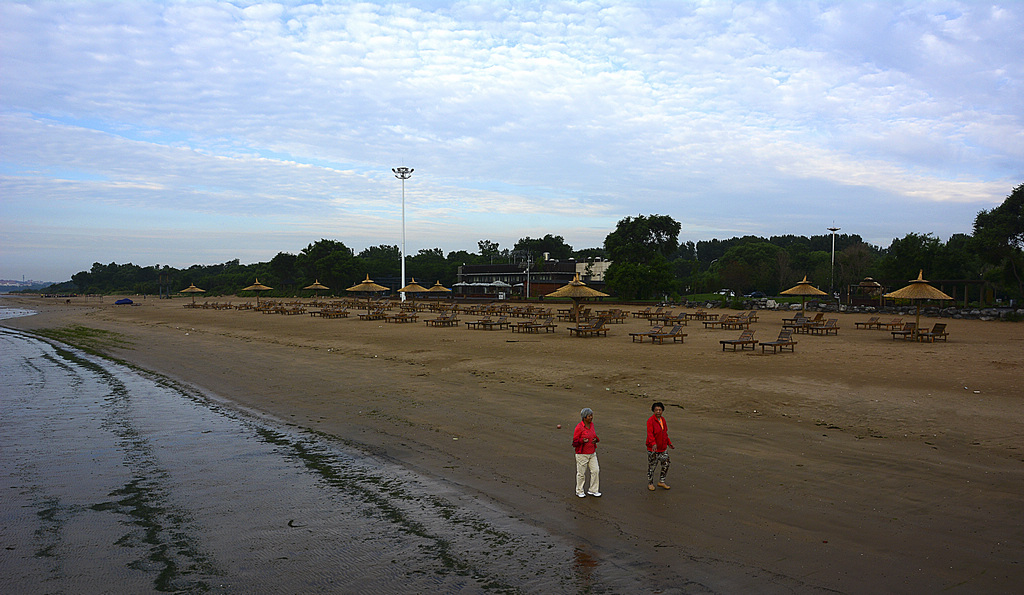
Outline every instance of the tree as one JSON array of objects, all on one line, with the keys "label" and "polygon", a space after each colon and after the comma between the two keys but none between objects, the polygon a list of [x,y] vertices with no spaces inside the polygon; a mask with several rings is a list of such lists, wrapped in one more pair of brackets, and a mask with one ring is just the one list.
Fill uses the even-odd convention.
[{"label": "tree", "polygon": [[940,241],[931,234],[908,233],[903,239],[895,238],[878,264],[879,269],[886,280],[893,281],[900,281],[913,279],[917,277],[919,271],[924,270],[930,277],[934,272],[934,261],[941,247]]},{"label": "tree", "polygon": [[492,262],[493,259],[501,255],[501,251],[499,249],[499,244],[488,240],[479,240],[478,243],[479,254],[488,262]]},{"label": "tree", "polygon": [[984,260],[1001,269],[1004,278],[1007,283],[1014,283],[1017,296],[1024,297],[1024,244],[1024,183],[1014,189],[1001,205],[993,209],[980,211],[976,217],[974,224],[973,234],[979,254]]},{"label": "tree", "polygon": [[635,218],[629,217],[619,221],[615,230],[606,237],[605,248],[612,262],[605,276],[606,286],[624,299],[645,299],[675,292],[676,284],[669,259],[678,250],[678,236],[681,226],[669,216],[654,215],[647,217],[640,215]]},{"label": "tree", "polygon": [[408,257],[407,267],[412,277],[425,287],[429,287],[436,281],[442,281],[446,284],[450,284],[455,277],[455,270],[449,264],[440,248],[433,249],[422,249],[414,256]]},{"label": "tree", "polygon": [[782,288],[777,285],[778,276],[776,267],[780,264],[777,255],[782,249],[766,241],[759,240],[732,247],[719,259],[719,263],[721,279],[728,287],[741,293],[746,293],[757,289],[773,294]]},{"label": "tree", "polygon": [[368,275],[382,277],[389,276],[393,276],[397,277],[400,273],[401,267],[401,259],[402,255],[399,246],[395,245],[380,245],[369,247],[360,252],[357,258],[361,260]]},{"label": "tree", "polygon": [[669,216],[655,215],[647,216],[639,215],[635,218],[629,216],[619,221],[615,230],[605,238],[605,248],[613,262],[650,263],[659,255],[665,259],[670,258],[678,248],[678,236],[682,225]]},{"label": "tree", "polygon": [[573,254],[572,246],[566,244],[562,236],[553,236],[547,233],[543,238],[537,239],[526,237],[519,240],[514,246],[514,250],[529,251],[535,257],[542,257],[544,253],[548,254],[551,259],[561,260],[571,258]]}]

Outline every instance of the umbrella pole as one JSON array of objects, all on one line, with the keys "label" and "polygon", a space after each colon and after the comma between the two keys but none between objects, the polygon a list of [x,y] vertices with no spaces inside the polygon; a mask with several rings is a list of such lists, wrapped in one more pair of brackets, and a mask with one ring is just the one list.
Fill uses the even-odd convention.
[{"label": "umbrella pole", "polygon": [[917,340],[919,336],[920,330],[920,303],[918,300],[917,304],[916,319],[914,334],[914,339]]}]

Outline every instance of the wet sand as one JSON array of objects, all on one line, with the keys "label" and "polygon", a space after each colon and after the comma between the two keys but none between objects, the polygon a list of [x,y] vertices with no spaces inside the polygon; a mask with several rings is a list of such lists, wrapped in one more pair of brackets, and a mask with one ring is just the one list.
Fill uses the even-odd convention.
[{"label": "wet sand", "polygon": [[[51,328],[74,324],[120,332],[131,344],[106,348],[112,356],[212,391],[238,405],[323,433],[491,498],[516,516],[571,540],[602,573],[649,574],[652,590],[678,588],[684,592],[1011,593],[1024,581],[1024,406],[1024,324],[949,320],[949,343],[921,344],[892,341],[888,332],[853,329],[866,315],[841,315],[839,336],[799,336],[795,353],[722,352],[719,340],[739,335],[690,322],[685,344],[632,344],[628,333],[648,329],[648,322],[634,319],[613,327],[607,338],[571,339],[561,323],[555,334],[532,335],[363,321],[260,314],[249,311],[184,309],[182,300],[138,300],[140,306],[112,306],[113,297],[62,301],[18,298],[10,304],[36,308],[42,314],[4,322],[14,328]],[[576,499],[570,434],[584,405],[595,409],[604,497]],[[673,443],[670,491],[647,491],[644,427],[653,399],[665,402]],[[764,312],[752,326],[760,340],[774,339],[786,313]]]}]

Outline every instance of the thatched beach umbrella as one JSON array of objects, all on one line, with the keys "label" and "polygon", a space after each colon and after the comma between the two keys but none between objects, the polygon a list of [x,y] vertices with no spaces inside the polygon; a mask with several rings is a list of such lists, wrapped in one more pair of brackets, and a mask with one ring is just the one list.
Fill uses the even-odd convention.
[{"label": "thatched beach umbrella", "polygon": [[402,293],[404,299],[406,293],[424,293],[428,291],[428,289],[415,282],[415,278],[411,278],[409,284],[399,289],[398,292]]},{"label": "thatched beach umbrella", "polygon": [[362,282],[352,287],[346,289],[346,291],[357,292],[362,292],[367,294],[367,313],[370,313],[370,302],[371,298],[370,293],[388,291],[387,287],[380,285],[371,280],[367,274],[366,279]]},{"label": "thatched beach umbrella", "polygon": [[560,298],[568,297],[573,301],[574,307],[573,320],[579,324],[579,303],[584,299],[598,297],[608,297],[608,294],[599,291],[588,286],[578,279],[580,275],[576,274],[575,278],[568,284],[545,296],[545,297]]},{"label": "thatched beach umbrella", "polygon": [[434,285],[427,290],[428,292],[435,293],[451,293],[451,289],[444,287],[438,280]]},{"label": "thatched beach umbrella", "polygon": [[801,315],[805,314],[804,311],[805,300],[807,296],[824,296],[829,294],[814,287],[807,279],[806,274],[802,281],[795,286],[779,293],[786,295],[801,296]]},{"label": "thatched beach umbrella", "polygon": [[428,289],[422,286],[416,282],[414,278],[411,278],[411,283],[398,290],[399,292],[406,293],[423,293],[429,291]]},{"label": "thatched beach umbrella", "polygon": [[915,336],[920,330],[920,313],[921,307],[920,302],[923,300],[951,300],[955,299],[935,288],[923,279],[923,269],[920,269],[918,279],[909,281],[910,284],[896,291],[884,295],[884,297],[896,299],[908,299],[916,304],[916,311]]},{"label": "thatched beach umbrella", "polygon": [[273,288],[264,285],[259,282],[257,277],[255,283],[243,289],[243,291],[252,291],[256,292],[257,304],[257,308],[259,305],[259,291],[265,291],[270,290]]},{"label": "thatched beach umbrella", "polygon": [[318,297],[318,290],[328,290],[328,287],[320,283],[317,279],[314,283],[310,285],[303,288],[309,290],[314,290],[314,295]]},{"label": "thatched beach umbrella", "polygon": [[195,293],[205,293],[205,290],[197,287],[193,283],[188,287],[178,292],[181,293],[192,293],[192,303],[195,304]]}]

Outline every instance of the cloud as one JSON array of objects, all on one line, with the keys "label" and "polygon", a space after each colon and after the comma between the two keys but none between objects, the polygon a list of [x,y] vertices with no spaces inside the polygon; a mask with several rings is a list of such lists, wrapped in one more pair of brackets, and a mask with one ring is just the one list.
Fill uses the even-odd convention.
[{"label": "cloud", "polygon": [[[473,249],[483,233],[512,244],[519,237],[558,233],[574,244],[598,245],[620,217],[640,212],[702,218],[688,233],[722,237],[736,230],[734,210],[750,215],[750,234],[819,233],[820,223],[775,216],[779,208],[820,212],[823,192],[839,203],[868,194],[880,202],[963,205],[923,212],[916,230],[897,219],[875,236],[969,231],[971,211],[997,205],[1020,179],[1024,155],[1022,67],[1014,40],[1024,24],[1022,6],[958,2],[790,3],[455,2],[420,5],[368,3],[244,5],[214,2],[0,3],[0,68],[5,82],[0,104],[0,172],[6,210],[37,221],[57,205],[114,206],[165,213],[167,229],[184,228],[202,214],[227,218],[234,225],[313,230],[322,226],[346,244],[391,235],[400,211],[390,167],[402,164],[417,168],[409,221],[445,249]],[[851,233],[878,225],[865,214],[847,211]],[[224,228],[225,236],[263,243],[238,228]],[[815,188],[814,195],[788,196],[787,190]]]}]

